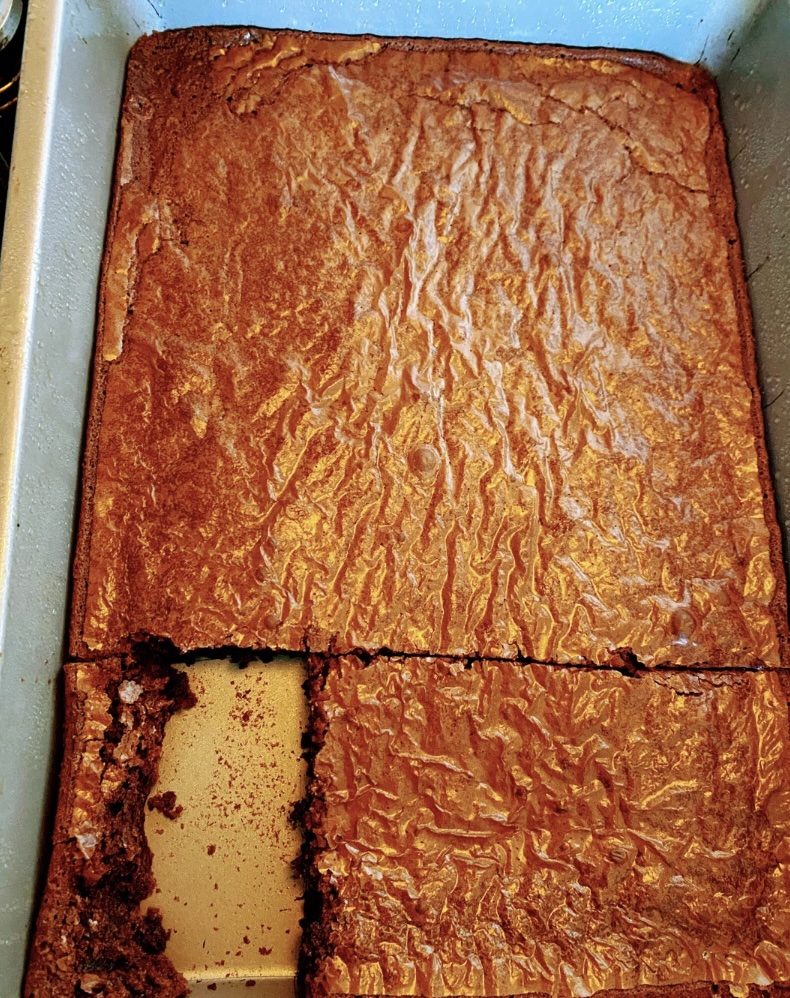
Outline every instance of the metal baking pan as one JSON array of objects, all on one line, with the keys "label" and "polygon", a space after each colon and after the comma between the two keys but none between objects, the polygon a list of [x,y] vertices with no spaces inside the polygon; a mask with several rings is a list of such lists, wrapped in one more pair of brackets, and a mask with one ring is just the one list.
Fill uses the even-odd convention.
[{"label": "metal baking pan", "polygon": [[[784,0],[679,0],[657,8],[646,0],[515,5],[507,0],[413,0],[397,6],[366,0],[270,2],[249,0],[31,0],[0,276],[0,968],[0,996],[18,995],[51,817],[53,760],[58,736],[57,677],[62,657],[76,493],[94,326],[97,282],[109,194],[125,56],[136,37],[153,30],[215,22],[358,33],[481,37],[648,49],[709,66],[719,78],[753,305],[768,430],[783,529],[787,532],[790,507],[790,220],[790,9]],[[231,821],[215,829],[222,842],[206,841],[213,814],[198,810],[216,770],[216,758],[206,754],[204,768],[179,769],[180,745],[210,745],[197,710],[175,719],[164,748],[162,785],[193,804],[193,823],[166,822],[152,814],[149,827],[161,893],[154,899],[174,929],[170,952],[201,993],[211,981],[222,982],[215,993],[232,993],[257,979],[260,993],[288,993],[292,986],[296,894],[284,878],[274,894],[253,885],[242,900],[213,887],[214,882],[234,885],[235,867],[245,868],[242,837]],[[261,726],[241,729],[236,752],[244,752],[244,739],[269,739],[269,752],[280,768],[269,786],[249,784],[247,797],[266,796],[279,818],[259,823],[265,855],[251,879],[280,876],[289,848],[285,801],[301,778],[295,750],[301,706],[301,666],[293,659],[276,666],[260,694]],[[213,894],[222,894],[222,905],[254,902],[244,913],[258,917],[258,942],[238,945],[239,923],[220,941],[207,942],[218,903]],[[215,688],[220,673],[230,682],[224,666],[211,679],[205,669],[194,673],[217,717],[233,717],[231,687]],[[186,905],[178,874],[193,864],[201,870]],[[256,682],[254,666],[244,681]]]}]

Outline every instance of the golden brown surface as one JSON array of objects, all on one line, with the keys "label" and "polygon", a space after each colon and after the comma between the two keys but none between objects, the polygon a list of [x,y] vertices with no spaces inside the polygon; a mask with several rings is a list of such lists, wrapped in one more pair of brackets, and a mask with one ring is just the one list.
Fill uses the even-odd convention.
[{"label": "golden brown surface", "polygon": [[664,60],[486,43],[409,42],[211,28],[144,39],[133,50],[123,117],[117,184],[103,281],[97,367],[75,588],[74,654],[107,654],[137,631],[168,637],[182,649],[225,645],[343,651],[358,647],[602,663],[625,647],[647,664],[779,665],[786,627],[778,541],[762,441],[743,286],[733,269],[734,223],[714,90],[704,72]]},{"label": "golden brown surface", "polygon": [[790,980],[790,751],[787,706],[776,673],[658,672],[636,679],[609,670],[563,669],[498,662],[462,664],[439,659],[375,659],[369,667],[350,655],[330,661],[325,685],[313,689],[313,731],[323,743],[313,761],[315,863],[329,907],[323,913],[323,938],[311,936],[317,966],[307,982],[312,994],[423,995],[503,995],[543,991],[557,996],[586,995],[601,989],[730,981],[742,995],[747,984]]}]

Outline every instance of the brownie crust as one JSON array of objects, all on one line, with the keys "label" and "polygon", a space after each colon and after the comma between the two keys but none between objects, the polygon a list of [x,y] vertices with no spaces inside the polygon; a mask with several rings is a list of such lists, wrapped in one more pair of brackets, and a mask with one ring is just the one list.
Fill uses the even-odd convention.
[{"label": "brownie crust", "polygon": [[786,697],[777,673],[663,671],[637,677],[601,670],[411,658],[363,660],[351,656],[310,660],[310,771],[304,860],[308,889],[301,975],[307,994],[450,995],[645,993],[662,984],[679,996],[727,986],[740,995],[790,981],[790,955],[785,928],[790,918],[787,841],[790,828],[790,738]]},{"label": "brownie crust", "polygon": [[[74,590],[71,654],[85,659],[123,651],[135,634],[167,638],[183,651],[220,646],[341,652],[359,648],[600,664],[634,658],[646,665],[779,666],[786,660],[787,614],[781,547],[763,433],[749,311],[715,86],[704,70],[646,54],[467,41],[385,39],[219,28],[166,33],[139,41],[131,53],[103,275]],[[412,191],[397,170],[401,160],[416,180]],[[184,571],[184,550],[198,568]]]},{"label": "brownie crust", "polygon": [[143,905],[154,889],[150,851],[144,832],[145,802],[156,778],[166,722],[175,711],[192,705],[186,676],[164,665],[125,664],[118,658],[89,663],[70,663],[64,666],[66,699],[65,742],[52,852],[46,888],[37,920],[23,992],[25,998],[72,998],[83,995],[100,995],[105,998],[181,998],[189,992],[185,979],[177,972],[164,952],[168,935],[156,908]]},{"label": "brownie crust", "polygon": [[[750,985],[741,987],[700,982],[692,985],[669,985],[653,987],[641,987],[626,989],[613,989],[596,992],[596,998],[722,998],[764,998],[769,995],[779,998],[786,998],[790,993],[790,987],[776,984],[764,986]],[[508,998],[531,998],[541,993],[529,993]],[[382,998],[382,996],[367,996],[359,995],[355,998]],[[387,998],[396,998],[396,996],[387,996]],[[452,996],[452,998],[461,998],[461,996]]]}]

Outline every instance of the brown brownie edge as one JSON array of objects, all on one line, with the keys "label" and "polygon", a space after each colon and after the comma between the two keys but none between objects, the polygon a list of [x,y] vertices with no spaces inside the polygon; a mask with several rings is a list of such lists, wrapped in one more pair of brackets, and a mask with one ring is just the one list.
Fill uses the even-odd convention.
[{"label": "brown brownie edge", "polygon": [[326,812],[323,784],[315,774],[315,758],[323,746],[329,723],[321,699],[332,658],[310,655],[307,661],[307,680],[303,683],[309,706],[307,727],[303,739],[303,748],[308,767],[305,799],[295,808],[294,820],[303,827],[302,853],[296,865],[304,884],[304,916],[301,921],[302,933],[298,959],[297,992],[302,995],[318,998],[322,993],[315,983],[321,960],[331,954],[332,948],[328,930],[341,904],[336,892],[317,869],[317,860],[326,845],[322,830]]},{"label": "brown brownie edge", "polygon": [[145,801],[156,779],[166,723],[172,713],[193,703],[186,676],[158,663],[126,664],[117,658],[93,663],[71,663],[64,665],[66,703],[64,753],[48,878],[34,932],[23,993],[25,998],[67,998],[100,990],[109,998],[158,995],[162,998],[180,998],[188,993],[186,982],[164,953],[168,936],[156,907],[141,911],[141,904],[154,890],[150,852],[144,830]]}]

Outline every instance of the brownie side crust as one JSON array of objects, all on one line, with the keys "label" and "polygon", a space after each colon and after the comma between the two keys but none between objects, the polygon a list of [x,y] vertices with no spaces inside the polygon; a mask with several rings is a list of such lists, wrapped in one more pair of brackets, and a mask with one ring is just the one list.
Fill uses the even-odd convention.
[{"label": "brownie side crust", "polygon": [[328,845],[323,831],[327,813],[322,781],[315,776],[315,759],[323,747],[329,726],[323,697],[327,676],[334,660],[330,657],[311,655],[307,659],[308,676],[304,686],[309,706],[307,729],[303,736],[303,749],[308,768],[306,792],[304,800],[296,805],[292,819],[303,828],[302,852],[294,868],[304,883],[304,916],[301,922],[302,931],[297,976],[297,993],[307,998],[318,997],[322,992],[314,986],[323,962],[331,957],[334,951],[330,928],[338,919],[342,906],[338,893],[327,877],[320,875],[317,861]]},{"label": "brownie side crust", "polygon": [[311,662],[308,692],[311,697],[310,768],[306,850],[307,884],[311,893],[300,974],[307,994],[450,995],[649,993],[657,986],[671,986],[673,994],[765,991],[790,982],[788,839],[790,828],[790,735],[785,695],[777,673],[668,671],[631,677],[607,670],[563,669],[490,661],[461,664],[441,659],[370,661],[349,656]]},{"label": "brownie side crust", "polygon": [[150,851],[144,832],[145,802],[156,779],[166,723],[175,711],[192,706],[187,677],[166,665],[149,662],[126,663],[117,658],[89,663],[70,663],[64,666],[66,693],[65,746],[48,880],[37,920],[23,993],[26,998],[77,998],[82,995],[100,995],[105,998],[183,998],[189,989],[164,952],[168,936],[156,907],[140,907],[154,891]]},{"label": "brownie side crust", "polygon": [[[131,55],[102,288],[72,625],[72,655],[85,659],[124,650],[134,634],[166,637],[183,650],[221,645],[294,651],[362,648],[603,664],[626,652],[648,665],[781,665],[787,640],[783,571],[764,446],[745,292],[714,85],[701,70],[649,55],[461,41],[348,38],[248,29],[197,29],[142,39]],[[411,191],[375,161],[391,154],[427,185]],[[550,162],[559,174],[568,217],[552,221]],[[619,231],[655,262],[640,270],[612,237]],[[204,571],[187,579],[176,559],[180,549],[195,551]],[[405,150],[391,139],[419,119],[423,132]],[[472,195],[498,168],[504,172],[481,204]],[[484,275],[474,269],[478,244],[491,256]],[[578,136],[578,149],[556,145],[561,134]],[[469,293],[451,283],[460,273],[475,284]],[[572,172],[586,151],[596,152],[587,169]],[[456,179],[465,192],[458,205],[451,196]],[[463,180],[462,160],[481,175]],[[220,267],[217,245],[232,247]]]}]

